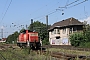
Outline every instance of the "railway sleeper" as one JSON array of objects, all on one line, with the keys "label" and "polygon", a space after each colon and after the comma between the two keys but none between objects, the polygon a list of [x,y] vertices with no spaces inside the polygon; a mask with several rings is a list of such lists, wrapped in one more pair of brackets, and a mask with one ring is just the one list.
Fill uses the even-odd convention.
[{"label": "railway sleeper", "polygon": [[85,56],[79,55],[67,54],[63,53],[65,54],[62,53],[54,52],[50,54],[52,55],[51,56],[59,58],[63,58],[62,57],[66,59],[70,59],[68,60],[73,59],[77,59],[75,58],[82,59],[90,59],[90,56]]}]

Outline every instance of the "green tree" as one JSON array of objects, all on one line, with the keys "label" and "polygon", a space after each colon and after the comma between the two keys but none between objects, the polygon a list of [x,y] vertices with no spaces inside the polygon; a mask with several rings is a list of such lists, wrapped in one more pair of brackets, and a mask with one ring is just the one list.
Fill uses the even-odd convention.
[{"label": "green tree", "polygon": [[12,42],[16,43],[17,42],[17,38],[19,34],[17,31],[7,37],[6,43],[14,43]]},{"label": "green tree", "polygon": [[20,33],[24,31],[26,29],[22,28],[19,33]]},{"label": "green tree", "polygon": [[[48,37],[46,36],[48,36],[46,24],[42,23],[38,21],[36,21],[31,25],[30,23],[30,26],[27,28],[30,30],[32,30],[32,26],[33,24],[33,31],[35,31],[39,33],[39,37],[43,40],[43,44],[48,44],[49,42]],[[50,25],[47,26],[50,27]]]},{"label": "green tree", "polygon": [[89,24],[88,24],[84,26],[83,33],[85,37],[86,42],[90,42],[90,28]]},{"label": "green tree", "polygon": [[83,30],[83,32],[81,33],[75,33],[70,35],[70,37],[71,45],[74,46],[86,47],[90,47],[90,27],[87,23],[87,25],[84,25]]},{"label": "green tree", "polygon": [[11,35],[10,34],[7,38],[6,43],[12,43],[13,39],[13,36]]},{"label": "green tree", "polygon": [[70,35],[70,41],[72,46],[80,46],[80,43],[81,45],[84,41],[84,38],[83,33],[74,33]]}]

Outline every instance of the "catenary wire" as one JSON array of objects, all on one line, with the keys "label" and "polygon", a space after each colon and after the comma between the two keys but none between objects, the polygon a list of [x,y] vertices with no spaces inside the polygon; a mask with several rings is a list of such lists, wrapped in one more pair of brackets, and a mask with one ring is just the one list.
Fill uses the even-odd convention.
[{"label": "catenary wire", "polygon": [[12,2],[12,0],[11,0],[3,16],[0,22],[0,24],[3,20],[10,6]]},{"label": "catenary wire", "polygon": [[66,6],[72,5],[74,3],[78,2],[80,0],[75,0],[75,1],[68,4]]},{"label": "catenary wire", "polygon": [[70,8],[76,6],[85,2],[89,0],[85,0],[81,2],[76,4],[69,7],[66,8]]},{"label": "catenary wire", "polygon": [[[56,8],[55,10],[54,8],[55,11],[51,11],[46,14],[33,18],[34,19],[39,19],[40,18],[41,19],[47,15],[50,15],[56,12]],[[39,11],[41,9],[43,9],[43,7],[40,8],[35,11]],[[29,20],[26,21],[19,24],[17,25],[19,25],[28,21],[31,21]],[[44,8],[48,6],[49,5],[45,5],[45,7]],[[58,1],[56,4],[53,5],[55,5],[59,3]],[[32,13],[31,15],[33,15]],[[35,12],[35,13],[36,13],[37,12]]]},{"label": "catenary wire", "polygon": [[[2,11],[1,15],[3,15],[6,5],[8,1],[8,0],[5,2],[5,3],[4,7]],[[0,16],[0,18],[1,18],[1,17]]]},{"label": "catenary wire", "polygon": [[[47,16],[46,15],[50,15],[56,12],[56,10],[54,11],[42,16],[35,18],[33,19],[38,19],[39,18]],[[72,3],[65,5],[68,6],[74,3],[73,1]],[[80,0],[76,0],[75,2],[79,1]],[[25,23],[24,21],[23,23]],[[30,20],[29,19],[29,21],[30,21]]]}]

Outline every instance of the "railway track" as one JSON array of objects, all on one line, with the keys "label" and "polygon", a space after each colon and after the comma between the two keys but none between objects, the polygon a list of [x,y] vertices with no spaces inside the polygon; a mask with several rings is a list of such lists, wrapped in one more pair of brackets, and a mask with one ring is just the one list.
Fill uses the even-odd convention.
[{"label": "railway track", "polygon": [[42,54],[45,55],[48,53],[49,56],[57,58],[61,60],[63,59],[64,60],[90,60],[90,56],[84,55],[75,54],[63,52],[59,52],[51,51],[53,52],[49,51],[42,51]]},{"label": "railway track", "polygon": [[79,55],[71,54],[68,53],[68,54],[63,53],[59,52],[53,52],[51,55],[52,57],[56,57],[62,59],[62,58],[66,60],[73,60],[77,59],[80,60],[84,60],[89,59],[90,60],[90,56]]},{"label": "railway track", "polygon": [[76,47],[68,45],[45,45],[42,47],[49,48],[56,48],[63,49],[72,50],[85,51],[90,51],[90,48],[86,48]]},{"label": "railway track", "polygon": [[[61,50],[65,50],[65,51],[59,51],[57,52],[57,51],[50,51],[50,54],[51,56],[56,58],[64,59],[64,60],[75,60],[78,59],[78,60],[86,60],[87,59],[87,60],[90,60],[90,55],[86,55],[86,54],[84,54],[85,52],[90,52],[90,48],[80,48],[80,47],[67,46],[67,45],[63,45],[62,47],[61,45],[46,45],[42,47],[45,47],[46,49],[50,49],[53,48],[53,49],[61,49]],[[68,52],[68,51],[75,51],[73,53],[72,52]],[[82,54],[79,53],[79,52],[82,52]],[[66,53],[65,51],[67,51]],[[74,53],[75,52],[75,53]],[[84,52],[84,53],[83,53]]]}]

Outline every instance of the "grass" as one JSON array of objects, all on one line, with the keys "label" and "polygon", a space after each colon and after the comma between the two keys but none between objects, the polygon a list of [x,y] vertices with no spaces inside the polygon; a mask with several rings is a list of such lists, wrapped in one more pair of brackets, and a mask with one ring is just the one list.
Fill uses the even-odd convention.
[{"label": "grass", "polygon": [[90,56],[90,51],[84,51],[72,50],[60,49],[50,48],[49,51],[54,52],[59,52],[63,53],[68,54],[81,55],[86,56]]},{"label": "grass", "polygon": [[[47,55],[40,54],[40,51],[39,51],[39,54],[37,54],[37,52],[33,51],[30,52],[30,54],[28,54],[29,50],[28,48],[22,49],[21,48],[15,48],[14,50],[13,47],[10,46],[9,48],[6,49],[6,50],[2,50],[0,52],[3,55],[3,57],[0,55],[0,60],[49,60],[49,58],[48,58],[49,56]],[[4,59],[4,58],[6,58]],[[4,57],[4,58],[3,57]]]},{"label": "grass", "polygon": [[[37,54],[37,52],[34,51],[30,51],[30,54],[28,54],[29,50],[28,48],[22,49],[17,47],[14,50],[13,47],[11,46],[5,50],[0,50],[0,52],[3,55],[3,57],[0,55],[0,60],[5,60],[6,59],[6,60],[52,60],[52,59],[55,60],[55,59],[58,59],[50,56],[50,53],[52,53],[52,52],[61,52],[66,54],[74,54],[78,56],[78,55],[90,56],[90,51],[66,50],[66,49],[47,48],[47,50],[46,50],[47,52],[44,55],[40,53],[40,50],[39,53]],[[3,57],[5,57],[3,58]],[[4,59],[4,58],[6,58]],[[77,59],[79,59],[77,58]]]}]

